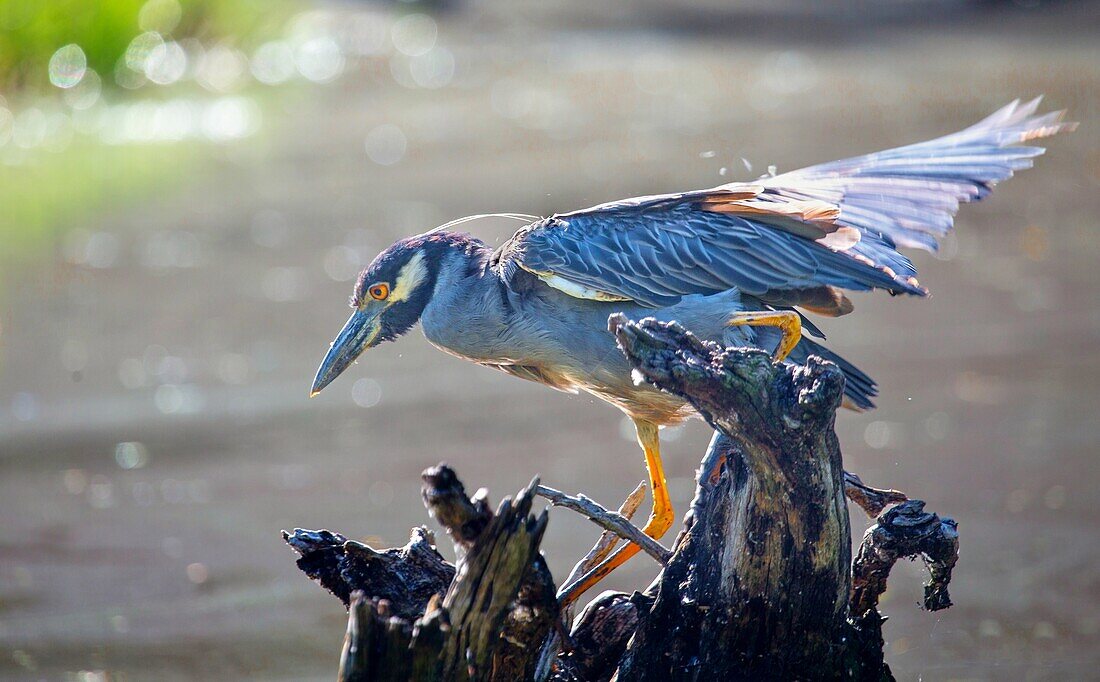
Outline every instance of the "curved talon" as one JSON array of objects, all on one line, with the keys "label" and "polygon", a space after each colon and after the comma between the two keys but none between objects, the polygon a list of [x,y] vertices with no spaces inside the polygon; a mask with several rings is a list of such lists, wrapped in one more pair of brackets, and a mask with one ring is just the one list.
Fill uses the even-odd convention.
[{"label": "curved talon", "polygon": [[773,355],[774,362],[781,362],[788,356],[801,339],[801,319],[797,312],[791,311],[745,311],[737,313],[727,322],[727,326],[773,326],[779,328],[783,335]]}]

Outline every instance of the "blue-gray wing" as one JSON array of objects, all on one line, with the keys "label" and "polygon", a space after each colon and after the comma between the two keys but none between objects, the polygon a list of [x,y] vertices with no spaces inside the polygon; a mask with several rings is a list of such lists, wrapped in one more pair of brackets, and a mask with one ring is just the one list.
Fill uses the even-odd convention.
[{"label": "blue-gray wing", "polygon": [[1071,128],[1057,113],[1033,117],[1038,101],[1021,106],[1017,101],[971,128],[936,140],[760,179],[756,183],[730,184],[707,190],[631,199],[552,217],[520,230],[507,248],[516,263],[558,289],[579,297],[613,300],[629,299],[651,307],[671,305],[687,294],[709,294],[734,288],[775,305],[795,305],[833,315],[850,311],[851,305],[839,290],[885,289],[894,293],[923,294],[911,262],[896,250],[896,244],[932,249],[948,230],[959,203],[981,199],[994,183],[1029,165],[1042,148],[1010,146]]},{"label": "blue-gray wing", "polygon": [[839,224],[884,235],[900,246],[936,251],[940,240],[953,228],[953,220],[960,204],[980,200],[989,194],[994,185],[1033,165],[1033,159],[1045,152],[1044,148],[1020,144],[1076,129],[1077,123],[1063,121],[1064,110],[1035,115],[1042,98],[1036,98],[1026,103],[1016,100],[965,130],[933,140],[858,157],[822,164],[760,180],[767,187],[792,198],[821,200],[840,206]]}]

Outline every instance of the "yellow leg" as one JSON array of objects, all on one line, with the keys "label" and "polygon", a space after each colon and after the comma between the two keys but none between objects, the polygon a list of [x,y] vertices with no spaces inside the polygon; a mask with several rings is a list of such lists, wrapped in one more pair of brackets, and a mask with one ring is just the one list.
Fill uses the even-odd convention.
[{"label": "yellow leg", "polygon": [[[634,420],[639,444],[643,449],[653,497],[653,507],[648,521],[642,529],[645,534],[655,539],[661,538],[673,524],[674,511],[669,498],[665,476],[660,456],[658,428],[656,424],[641,420]],[[621,547],[612,555],[590,571],[562,599],[563,606],[571,603],[638,552],[640,548],[631,542]]]},{"label": "yellow leg", "polygon": [[797,312],[791,311],[746,311],[737,313],[727,322],[728,326],[744,325],[749,326],[773,326],[779,328],[783,334],[782,338],[774,353],[774,361],[779,362],[785,359],[801,339],[801,319]]}]

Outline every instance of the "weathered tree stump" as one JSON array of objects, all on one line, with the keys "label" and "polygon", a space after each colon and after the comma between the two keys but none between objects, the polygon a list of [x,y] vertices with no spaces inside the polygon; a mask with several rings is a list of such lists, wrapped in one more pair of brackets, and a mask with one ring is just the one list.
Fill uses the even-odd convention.
[{"label": "weathered tree stump", "polygon": [[[283,535],[300,556],[300,568],[349,606],[349,625],[340,666],[341,680],[682,680],[725,679],[892,680],[883,656],[882,619],[876,607],[891,568],[899,558],[921,556],[931,572],[924,607],[934,610],[951,606],[947,588],[959,549],[955,522],[923,511],[923,503],[895,491],[872,489],[844,470],[833,425],[844,387],[840,369],[816,357],[797,367],[773,364],[766,353],[750,349],[728,349],[698,340],[677,325],[613,316],[609,328],[643,380],[688,399],[717,432],[699,470],[695,499],[671,553],[652,542],[646,552],[666,566],[645,592],[601,594],[582,611],[567,634],[568,613],[560,613],[554,583],[538,550],[548,513],[530,514],[535,492],[588,516],[606,530],[601,547],[619,537],[638,538],[628,519],[637,503],[619,513],[533,484],[492,511],[483,493],[469,499],[453,471],[442,464],[424,472],[424,500],[429,512],[452,536],[460,560],[453,568],[434,550],[430,531],[417,527],[406,547],[378,552],[333,532],[296,530]],[[853,563],[846,496],[873,515],[892,504],[867,531]]]}]

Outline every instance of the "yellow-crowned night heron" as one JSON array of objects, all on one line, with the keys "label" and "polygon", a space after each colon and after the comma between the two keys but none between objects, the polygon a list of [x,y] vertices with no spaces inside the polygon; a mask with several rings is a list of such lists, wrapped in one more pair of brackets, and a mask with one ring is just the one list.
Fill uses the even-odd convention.
[{"label": "yellow-crowned night heron", "polygon": [[[772,350],[776,359],[800,362],[813,353],[835,361],[846,375],[846,405],[858,409],[872,408],[877,386],[865,373],[800,333],[820,335],[799,310],[829,316],[844,315],[853,309],[843,290],[880,290],[924,296],[910,261],[896,250],[898,246],[934,250],[951,228],[959,204],[984,198],[994,184],[1031,165],[1043,148],[1017,145],[1073,128],[1058,112],[1036,115],[1039,99],[1025,104],[1015,101],[967,130],[927,142],[710,189],[628,199],[542,219],[535,217],[496,251],[472,236],[440,228],[398,242],[385,250],[359,275],[350,304],[354,311],[322,362],[310,395],[326,387],[366,349],[404,334],[419,320],[428,341],[453,355],[567,392],[585,391],[617,406],[633,420],[645,457],[654,500],[645,533],[658,539],[674,521],[659,453],[658,428],[693,417],[692,408],[681,399],[632,380],[630,367],[606,329],[610,313],[678,321],[700,337],[733,346],[752,346]],[[636,545],[625,545],[588,576],[587,588],[638,551]]]}]

